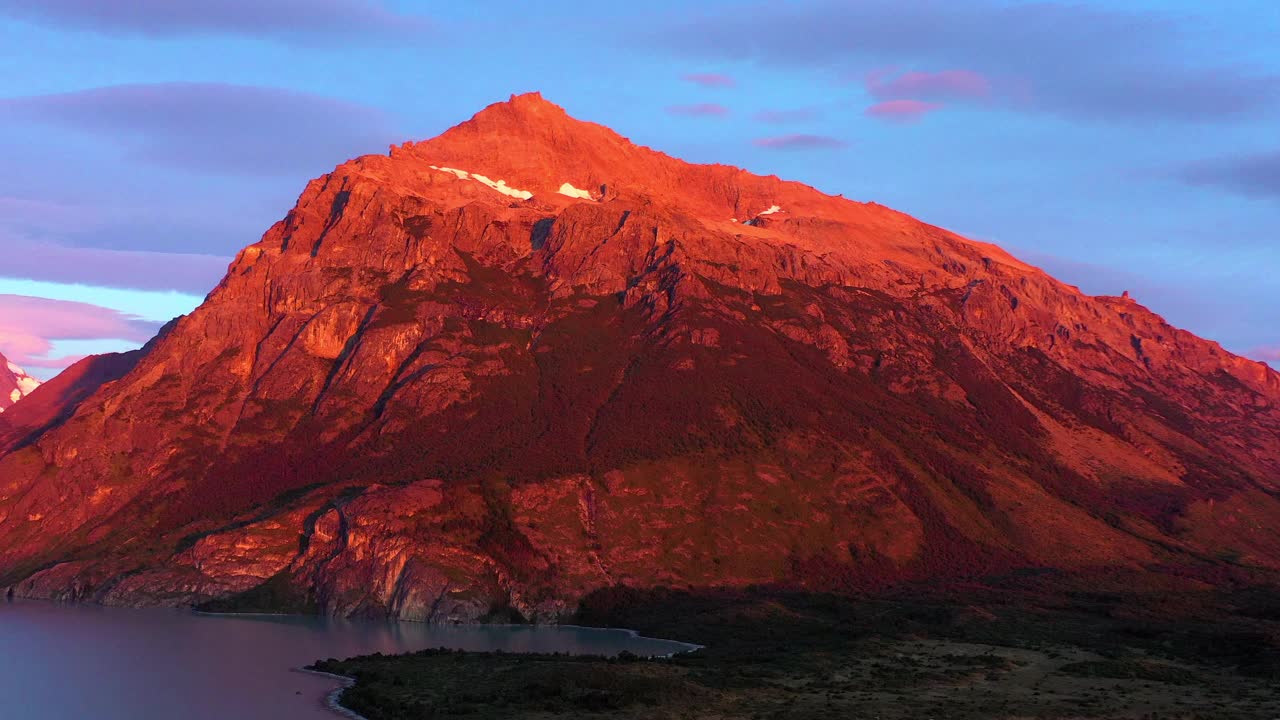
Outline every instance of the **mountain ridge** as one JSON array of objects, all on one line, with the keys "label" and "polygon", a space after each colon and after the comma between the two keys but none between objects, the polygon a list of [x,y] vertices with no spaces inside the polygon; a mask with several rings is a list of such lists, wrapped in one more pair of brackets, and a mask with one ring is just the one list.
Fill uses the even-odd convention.
[{"label": "mountain ridge", "polygon": [[696,166],[631,143],[607,128],[573,119],[537,94],[494,104],[439,137],[352,160],[309,183],[290,213],[239,254],[201,308],[178,321],[120,374],[22,444],[0,444],[0,579],[18,594],[134,604],[198,602],[280,588],[323,612],[471,621],[504,606],[539,620],[563,617],[585,593],[610,585],[732,586],[772,583],[847,590],[921,578],[958,579],[1027,568],[1055,569],[1085,584],[1121,575],[1155,583],[1253,582],[1280,566],[1280,375],[1170,325],[1129,298],[1090,297],[1001,251],[890,210],[725,166]]}]

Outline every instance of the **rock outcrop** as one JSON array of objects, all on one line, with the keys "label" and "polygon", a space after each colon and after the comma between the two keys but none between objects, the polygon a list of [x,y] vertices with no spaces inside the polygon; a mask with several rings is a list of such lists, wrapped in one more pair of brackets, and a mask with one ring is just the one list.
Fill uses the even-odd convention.
[{"label": "rock outcrop", "polygon": [[536,94],[491,106],[435,139],[352,160],[308,184],[293,211],[239,255],[205,303],[128,363],[119,376],[49,417],[21,441],[0,442],[0,577],[17,594],[135,604],[193,602],[284,586],[328,612],[464,622],[506,608],[540,620],[561,617],[585,594],[606,585],[731,586],[770,582],[839,590],[920,578],[964,578],[1037,567],[1079,578],[1148,577],[1193,584],[1274,576],[1280,559],[1280,374],[1178,329],[1129,298],[1090,297],[1003,252],[889,210],[729,167],[691,165],[634,144],[601,126],[575,120]]}]

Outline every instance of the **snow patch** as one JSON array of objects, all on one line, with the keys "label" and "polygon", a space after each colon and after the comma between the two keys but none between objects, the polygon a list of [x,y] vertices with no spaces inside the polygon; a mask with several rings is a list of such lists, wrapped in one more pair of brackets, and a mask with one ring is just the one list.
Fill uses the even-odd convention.
[{"label": "snow patch", "polygon": [[526,200],[532,198],[533,193],[529,191],[512,188],[506,185],[502,179],[495,182],[480,174],[472,173],[471,178],[505,195]]},{"label": "snow patch", "polygon": [[571,183],[565,182],[559,187],[558,193],[570,197],[591,200],[594,199],[589,191],[576,188]]},{"label": "snow patch", "polygon": [[471,179],[481,183],[496,191],[508,196],[526,200],[533,197],[533,192],[509,187],[503,180],[494,181],[483,175],[453,168],[430,165],[431,169],[451,174],[462,180]]},{"label": "snow patch", "polygon": [[780,212],[784,212],[780,206],[776,205],[771,205],[768,209],[761,212],[755,216],[743,222],[744,225],[753,226],[757,225],[758,219],[763,216],[770,215]]},{"label": "snow patch", "polygon": [[16,386],[16,388],[10,392],[10,402],[16,402],[22,397],[28,395],[38,387],[42,382],[28,375],[23,369],[9,360],[6,364],[8,369]]},{"label": "snow patch", "polygon": [[455,175],[458,179],[468,179],[469,175],[467,171],[444,167],[440,167],[432,165],[431,168],[437,170]]}]

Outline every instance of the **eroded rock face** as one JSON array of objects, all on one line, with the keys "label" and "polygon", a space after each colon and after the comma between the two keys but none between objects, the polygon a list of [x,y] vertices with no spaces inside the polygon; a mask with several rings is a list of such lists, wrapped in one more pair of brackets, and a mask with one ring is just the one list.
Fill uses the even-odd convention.
[{"label": "eroded rock face", "polygon": [[0,579],[18,594],[136,604],[198,602],[281,581],[327,612],[466,622],[507,607],[538,620],[562,617],[586,592],[609,585],[733,586],[771,582],[840,590],[920,577],[962,577],[1040,566],[1078,574],[1171,572],[1191,583],[1232,573],[1252,577],[1280,570],[1280,375],[1173,327],[1130,299],[1089,297],[1004,253],[888,210],[728,167],[689,165],[630,143],[603,127],[577,121],[536,95],[490,107],[437,139],[350,161],[309,184],[292,211],[239,256],[203,306],[175,324],[124,371],[0,456]]}]

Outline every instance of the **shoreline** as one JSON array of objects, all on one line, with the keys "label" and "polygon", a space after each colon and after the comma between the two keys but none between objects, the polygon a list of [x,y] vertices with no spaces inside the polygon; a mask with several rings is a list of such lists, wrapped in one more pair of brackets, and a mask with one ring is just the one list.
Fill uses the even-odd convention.
[{"label": "shoreline", "polygon": [[332,712],[349,720],[368,720],[367,718],[344,706],[340,702],[343,692],[353,686],[356,681],[353,677],[312,669],[305,667],[290,669],[295,672],[330,678],[337,681],[338,685],[329,690],[323,697],[323,702],[326,708]]},{"label": "shoreline", "polygon": [[[354,677],[313,669],[309,667],[290,668],[295,672],[330,678],[339,683],[324,695],[323,702],[326,708],[336,714],[349,720],[369,720],[360,714],[341,704],[341,699],[344,692],[355,685],[356,681]],[[601,628],[589,626],[565,624],[551,626],[590,630],[611,630],[625,632],[628,636],[637,639],[679,643],[687,648],[660,655],[640,656],[648,659],[669,659],[678,655],[704,649],[703,645],[643,636],[638,631],[624,628]],[[276,616],[289,614],[261,613],[202,613],[208,615],[243,615]],[[493,624],[488,627],[531,628],[536,626],[509,624]],[[579,657],[594,657],[589,655]]]},{"label": "shoreline", "polygon": [[256,612],[222,612],[191,609],[192,614],[215,617],[284,617],[317,618],[355,622],[380,622],[403,623],[443,627],[462,628],[472,627],[483,628],[535,629],[540,628],[562,628],[595,631],[621,632],[634,639],[678,645],[682,647],[669,653],[643,656],[655,658],[670,658],[676,655],[705,649],[706,646],[672,639],[647,636],[634,629],[618,627],[595,626],[567,623],[429,623],[424,621],[395,618],[358,618],[338,617],[319,614]]},{"label": "shoreline", "polygon": [[[53,605],[75,605],[140,611],[169,609],[188,613],[194,616],[217,618],[299,618],[326,619],[357,623],[364,622],[409,623],[416,625],[434,625],[423,621],[394,618],[350,618],[290,612],[245,612],[200,610],[192,606],[176,605],[162,605],[143,608],[131,606],[119,606],[88,600],[59,600],[18,596],[8,600]],[[441,627],[464,628],[485,628],[530,631],[552,628],[620,633],[631,639],[671,645],[671,652],[637,655],[645,659],[667,659],[704,649],[704,645],[676,640],[646,636],[631,628],[594,626],[570,623],[433,623]],[[336,684],[321,696],[320,701],[327,710],[349,720],[369,720],[341,703],[342,694],[357,683],[354,677],[304,667],[287,667],[288,671],[320,676],[333,680]],[[613,657],[624,650],[610,656],[585,654],[579,657]],[[311,662],[319,662],[319,657]]]},{"label": "shoreline", "polygon": [[[552,627],[584,630],[621,632],[634,639],[675,644],[683,647],[669,653],[640,656],[649,659],[669,659],[679,655],[705,649],[704,645],[642,635],[638,630],[628,628],[600,627],[575,624],[558,624],[473,623],[469,624],[450,624],[456,627],[482,627],[524,629],[535,629],[541,627]],[[303,667],[290,669],[295,672],[331,678],[339,683],[323,695],[323,704],[330,711],[349,720],[369,720],[340,702],[344,692],[355,685],[356,681],[354,677]],[[193,614],[216,617],[328,617],[319,615],[307,615],[295,613],[241,612],[217,612],[192,609]],[[426,624],[419,621],[386,618],[387,621]]]},{"label": "shoreline", "polygon": [[[629,637],[636,639],[679,644],[685,648],[664,654],[637,656],[649,660],[670,659],[683,654],[705,649],[706,646],[687,642],[648,637],[640,634],[637,630],[625,628],[605,628],[572,624],[523,625],[510,623],[496,624],[485,624],[478,623],[467,625],[458,624],[459,627],[485,627],[530,629],[540,627],[558,627],[598,631],[605,630],[624,632]],[[325,695],[324,704],[331,711],[350,720],[369,720],[363,716],[341,704],[341,699],[344,692],[355,685],[356,681],[354,677],[304,667],[292,669],[293,671],[331,678],[340,683]],[[266,613],[203,613],[210,615],[289,615]],[[465,653],[483,653],[487,651],[474,651],[460,650]],[[591,655],[577,655],[577,657],[603,657]],[[397,653],[398,657],[413,653]],[[395,622],[416,622],[398,620]]]},{"label": "shoreline", "polygon": [[870,599],[811,593],[767,593],[727,600],[720,594],[637,594],[605,612],[585,615],[593,620],[640,627],[653,634],[696,637],[707,650],[666,660],[609,662],[605,658],[432,652],[325,662],[317,669],[358,678],[353,694],[369,716],[414,717],[447,707],[451,716],[496,719],[528,716],[559,720],[609,716],[612,720],[650,720],[663,717],[880,717],[890,720],[946,717],[955,720],[988,720],[992,717],[1078,717],[1083,697],[1091,718],[1204,717],[1238,720],[1280,716],[1280,696],[1273,682],[1280,665],[1271,617],[1241,613],[1274,606],[1275,591],[1222,605],[1219,597],[1173,611],[1139,592],[1111,597],[1055,595],[1043,606],[987,600]]},{"label": "shoreline", "polygon": [[[644,656],[654,658],[670,658],[681,654],[694,652],[707,648],[703,645],[672,639],[650,637],[642,634],[638,631],[630,628],[604,627],[574,624],[550,624],[543,627],[558,627],[589,630],[603,630],[625,632],[630,638],[654,642],[671,643],[685,647],[667,654]],[[535,625],[521,625],[506,624],[494,626],[498,627],[539,627]]]},{"label": "shoreline", "polygon": [[238,616],[247,617],[325,617],[320,615],[309,615],[297,613],[286,613],[282,612],[278,613],[268,612],[220,612],[200,610],[193,607],[173,606],[177,609],[188,609],[194,615],[218,617],[234,617]]}]

